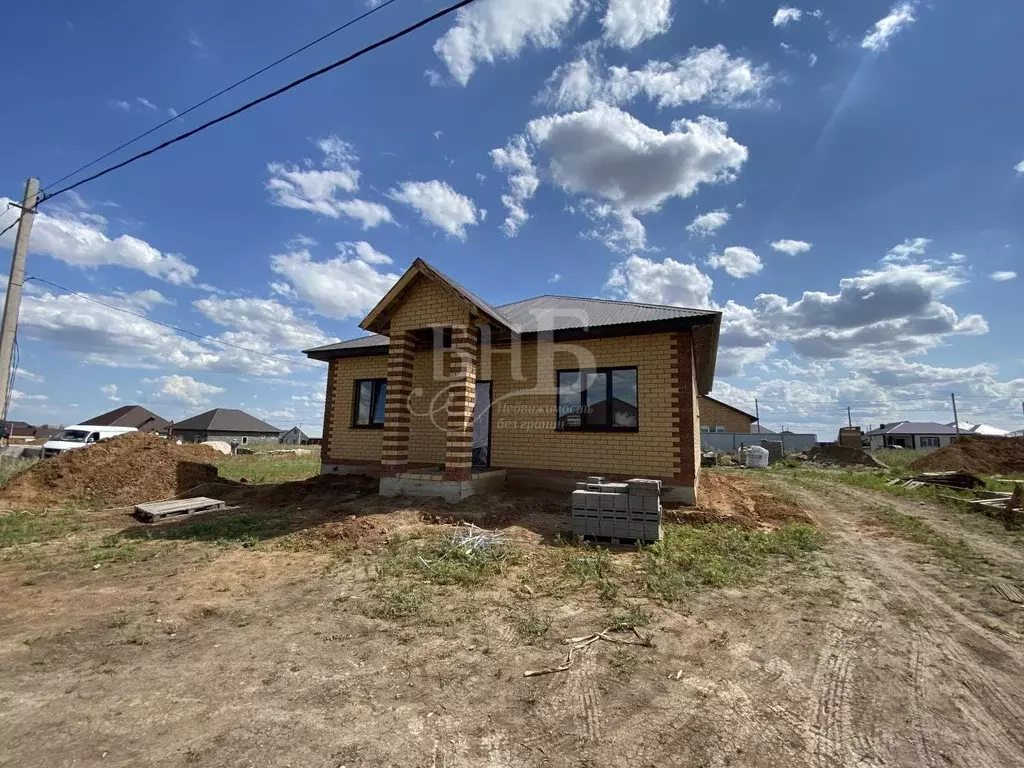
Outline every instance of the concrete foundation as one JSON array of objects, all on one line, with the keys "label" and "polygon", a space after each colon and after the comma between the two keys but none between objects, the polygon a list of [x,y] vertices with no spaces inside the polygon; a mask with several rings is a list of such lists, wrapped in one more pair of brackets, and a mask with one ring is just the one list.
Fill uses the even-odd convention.
[{"label": "concrete foundation", "polygon": [[[560,492],[570,492],[576,489],[576,484],[581,478],[577,476],[553,476],[528,470],[516,470],[508,469],[507,474],[507,486],[511,489],[517,488],[530,489],[542,489]],[[695,490],[693,486],[670,485],[663,482],[661,494],[662,501],[671,506],[692,506],[696,505]]]},{"label": "concrete foundation", "polygon": [[382,496],[404,496],[441,498],[452,504],[475,495],[482,495],[502,490],[505,484],[506,474],[504,470],[489,470],[474,472],[470,480],[462,481],[444,480],[442,471],[430,471],[408,472],[392,477],[380,477],[379,493]]}]

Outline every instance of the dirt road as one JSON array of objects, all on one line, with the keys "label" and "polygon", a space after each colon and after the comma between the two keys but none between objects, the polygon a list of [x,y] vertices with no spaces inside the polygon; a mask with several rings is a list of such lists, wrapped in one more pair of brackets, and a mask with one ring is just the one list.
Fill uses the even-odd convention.
[{"label": "dirt road", "polygon": [[[441,593],[435,621],[383,616],[366,595],[375,555],[176,549],[144,562],[119,562],[94,570],[30,574],[22,562],[0,563],[0,589],[5,596],[0,631],[0,766],[430,766],[809,766],[813,768],[867,766],[1011,766],[1024,764],[1024,626],[1020,607],[1003,599],[990,585],[999,578],[1024,587],[1024,550],[994,522],[839,485],[795,489],[832,538],[809,570],[782,570],[760,586],[698,591],[671,607],[634,599],[653,614],[654,648],[596,643],[580,654],[569,672],[524,679],[522,671],[556,664],[566,652],[561,639],[605,628],[606,606],[570,591],[545,595],[513,584],[466,593],[455,587]],[[549,616],[550,628],[527,640],[523,627],[528,616]],[[928,521],[908,538],[905,514]],[[616,554],[627,568],[631,552]]]}]

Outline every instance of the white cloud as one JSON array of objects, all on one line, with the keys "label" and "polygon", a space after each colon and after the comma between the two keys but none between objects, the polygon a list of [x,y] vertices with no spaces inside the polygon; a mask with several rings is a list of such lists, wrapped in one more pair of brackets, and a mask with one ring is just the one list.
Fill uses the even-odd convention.
[{"label": "white cloud", "polygon": [[276,290],[309,303],[322,315],[335,318],[361,318],[371,309],[399,278],[399,274],[378,272],[373,265],[359,258],[349,258],[346,253],[323,262],[315,262],[307,250],[300,250],[276,255],[271,258],[271,268],[277,274],[282,276],[286,282],[273,285]]},{"label": "white cloud", "polygon": [[496,170],[507,172],[509,193],[502,195],[502,201],[509,212],[501,228],[508,237],[515,237],[522,225],[530,218],[525,208],[525,202],[532,199],[539,185],[539,179],[532,161],[532,155],[525,136],[518,135],[511,138],[505,147],[492,150],[490,154]]},{"label": "white cloud", "polygon": [[[170,368],[238,373],[260,376],[278,376],[290,374],[293,368],[286,360],[270,359],[247,352],[185,337],[167,328],[75,295],[53,294],[37,288],[24,295],[20,313],[19,332],[26,338],[45,343],[86,363],[110,367],[151,369]],[[120,307],[145,316],[148,309],[158,303],[149,291],[136,294],[108,295],[98,294],[90,296],[114,307]]]},{"label": "white cloud", "polygon": [[902,264],[910,263],[914,257],[923,255],[932,241],[930,238],[918,237],[916,238],[908,238],[901,243],[891,248],[883,259],[883,263]]},{"label": "white cloud", "polygon": [[620,66],[606,67],[593,48],[586,48],[580,57],[557,68],[548,79],[538,100],[561,109],[580,109],[599,102],[618,105],[630,102],[642,95],[662,108],[681,106],[706,100],[720,106],[748,106],[759,101],[775,80],[766,65],[756,66],[748,59],[731,56],[723,45],[710,48],[692,48],[686,57],[672,62],[650,61],[641,69],[633,70]]},{"label": "white cloud", "polygon": [[304,210],[337,219],[346,216],[360,221],[366,230],[384,223],[395,223],[390,210],[383,204],[355,198],[343,199],[338,193],[355,193],[359,188],[361,173],[356,167],[358,159],[353,146],[333,134],[317,141],[317,146],[323,156],[318,169],[310,160],[305,160],[301,166],[276,162],[269,163],[267,167],[270,177],[265,184],[274,205],[300,210]]},{"label": "white cloud", "polygon": [[687,231],[693,236],[702,237],[709,235],[726,225],[731,218],[731,214],[721,209],[698,215],[691,224],[686,227]]},{"label": "white cloud", "polygon": [[44,402],[48,400],[48,396],[39,394],[28,394],[14,388],[11,392],[11,399],[13,403],[34,402]]},{"label": "white cloud", "polygon": [[114,402],[120,402],[121,399],[118,393],[118,385],[111,383],[100,387],[101,392],[110,400]]},{"label": "white cloud", "polygon": [[[590,0],[479,0],[475,3],[458,11],[456,24],[435,42],[434,51],[444,62],[453,78],[462,85],[467,85],[479,62],[494,63],[497,59],[515,59],[524,48],[558,48],[575,19],[583,17],[589,9]],[[435,74],[431,84],[438,84],[440,77]]]},{"label": "white cloud", "polygon": [[556,284],[562,280],[562,274],[555,272],[557,273],[552,273],[548,280],[548,284]]},{"label": "white cloud", "polygon": [[207,297],[193,302],[193,306],[202,314],[216,324],[234,329],[220,337],[228,341],[267,353],[277,350],[300,350],[328,343],[331,338],[313,323],[298,316],[293,309],[273,299]]},{"label": "white cloud", "polygon": [[661,263],[637,256],[631,256],[624,261],[613,266],[604,288],[613,295],[623,300],[646,303],[665,304],[696,308],[704,308],[711,305],[710,296],[714,280],[693,265],[682,263],[666,257]]},{"label": "white cloud", "polygon": [[348,257],[354,257],[360,259],[367,264],[380,265],[391,265],[393,261],[391,257],[375,249],[370,243],[363,241],[356,242],[341,242],[336,244],[340,253]]},{"label": "white cloud", "polygon": [[990,274],[990,278],[995,281],[999,281],[1000,282],[1013,280],[1017,277],[1017,273],[1013,271],[997,271]]},{"label": "white cloud", "polygon": [[772,23],[774,27],[783,27],[787,25],[791,22],[799,22],[803,12],[799,9],[792,7],[787,7],[783,6],[778,8],[773,16]]},{"label": "white cloud", "polygon": [[774,250],[780,252],[793,256],[809,251],[812,247],[812,244],[805,241],[788,239],[782,239],[770,243],[770,247]]},{"label": "white cloud", "polygon": [[1024,175],[1024,159],[1018,163],[1018,164],[1014,166],[1015,173]]},{"label": "white cloud", "polygon": [[723,122],[702,116],[694,120],[673,121],[669,134],[649,127],[619,108],[597,105],[585,111],[539,118],[529,122],[528,133],[535,146],[550,157],[549,171],[554,182],[569,192],[599,196],[619,208],[651,212],[671,197],[690,197],[701,184],[731,181],[747,158],[747,149],[727,135],[727,125]]},{"label": "white cloud", "polygon": [[877,52],[887,49],[891,38],[905,28],[916,21],[914,2],[903,2],[894,6],[888,15],[877,21],[871,31],[867,33],[861,42],[861,47]]},{"label": "white cloud", "polygon": [[157,111],[158,107],[154,104],[148,100],[142,97],[136,97],[136,101],[142,106],[147,109],[151,111]]},{"label": "white cloud", "polygon": [[447,183],[437,180],[423,182],[411,181],[402,182],[398,189],[392,188],[387,193],[390,199],[406,204],[418,211],[423,221],[436,227],[461,240],[466,239],[466,227],[477,223],[477,208],[471,199],[457,192]]},{"label": "white cloud", "polygon": [[672,23],[671,8],[671,0],[609,0],[606,12],[602,20],[605,41],[625,49],[632,49],[644,41],[667,32]]},{"label": "white cloud", "polygon": [[108,103],[113,107],[119,109],[123,111],[131,111],[132,107],[130,103],[126,101],[122,100],[112,100]]},{"label": "white cloud", "polygon": [[19,367],[17,374],[17,378],[38,383],[46,382],[43,376]]},{"label": "white cloud", "polygon": [[965,254],[957,253],[953,252],[955,253],[951,253],[948,260],[952,263],[960,263],[966,261],[967,257]]},{"label": "white cloud", "polygon": [[211,396],[225,392],[225,388],[201,382],[190,376],[173,374],[160,377],[146,382],[159,384],[159,388],[153,393],[153,399],[157,401],[170,402],[196,407],[208,404]]},{"label": "white cloud", "polygon": [[[179,255],[161,252],[145,241],[130,235],[122,235],[112,239],[105,233],[107,223],[105,217],[88,213],[72,213],[66,210],[54,209],[52,213],[37,212],[33,228],[30,253],[44,254],[70,265],[81,268],[94,268],[102,266],[116,266],[136,270],[176,285],[191,283],[199,271]],[[0,247],[12,248],[16,232],[12,230],[0,238]],[[12,200],[0,197],[0,209]]]},{"label": "white cloud", "polygon": [[714,252],[708,255],[707,264],[712,267],[724,269],[730,276],[741,279],[757,273],[763,269],[763,265],[757,254],[748,248],[732,246],[724,249],[721,253]]}]

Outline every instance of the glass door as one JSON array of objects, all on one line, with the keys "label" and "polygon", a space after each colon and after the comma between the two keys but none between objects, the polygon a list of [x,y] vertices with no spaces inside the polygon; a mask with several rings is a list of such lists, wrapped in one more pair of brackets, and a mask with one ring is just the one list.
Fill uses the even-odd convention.
[{"label": "glass door", "polygon": [[475,401],[473,431],[472,458],[474,468],[486,468],[490,466],[490,439],[492,383],[488,381],[477,381],[475,391]]}]

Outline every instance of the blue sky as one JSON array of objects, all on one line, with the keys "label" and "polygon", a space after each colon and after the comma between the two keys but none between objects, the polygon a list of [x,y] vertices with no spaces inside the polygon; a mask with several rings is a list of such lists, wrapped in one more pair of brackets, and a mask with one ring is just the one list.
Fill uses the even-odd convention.
[{"label": "blue sky", "polygon": [[[747,409],[758,396],[765,425],[834,433],[849,403],[863,425],[902,418],[949,420],[948,393],[957,392],[962,417],[1018,430],[1024,386],[1018,301],[1024,242],[1024,102],[1015,97],[1024,63],[1018,38],[1024,7],[1010,0],[957,3],[821,2],[778,6],[747,0],[480,0],[466,10],[195,137],[40,207],[27,272],[136,313],[274,356],[267,358],[188,336],[31,282],[20,329],[21,366],[12,418],[67,424],[123,403],[139,402],[175,420],[216,405],[244,408],[285,428],[299,422],[316,433],[322,413],[323,368],[296,354],[304,346],[359,335],[358,321],[413,259],[421,256],[495,304],[548,292],[720,308],[725,314],[715,395]],[[297,0],[285,15],[274,3],[173,3],[10,8],[7,60],[15,63],[0,119],[4,147],[0,197],[17,199],[29,174],[47,183],[368,8],[363,0]],[[139,143],[144,148],[442,8],[432,0],[402,0]]]}]

